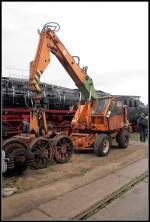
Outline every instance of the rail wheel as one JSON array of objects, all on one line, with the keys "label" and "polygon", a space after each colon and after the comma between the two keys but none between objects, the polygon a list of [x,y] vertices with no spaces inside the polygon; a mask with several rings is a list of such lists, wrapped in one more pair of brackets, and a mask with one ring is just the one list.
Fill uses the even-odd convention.
[{"label": "rail wheel", "polygon": [[56,161],[56,162],[61,163],[65,163],[69,161],[72,155],[73,151],[73,146],[72,142],[69,137],[68,137],[64,135],[58,135],[56,136],[55,136],[53,140],[53,144],[55,152],[55,156],[54,157]]},{"label": "rail wheel", "polygon": [[5,174],[3,175],[8,175],[10,176],[16,174],[21,174],[26,168],[27,167],[26,162],[26,154],[27,146],[22,142],[14,137],[8,139],[3,143],[2,148],[5,152],[6,158],[8,158],[7,165],[7,170]]},{"label": "rail wheel", "polygon": [[33,151],[34,157],[34,161],[35,159],[33,166],[32,164],[32,168],[38,169],[42,168],[46,168],[50,163],[51,165],[54,155],[53,147],[52,145],[46,138],[42,137],[37,137],[39,138],[34,138],[30,145],[30,149],[32,153]]}]

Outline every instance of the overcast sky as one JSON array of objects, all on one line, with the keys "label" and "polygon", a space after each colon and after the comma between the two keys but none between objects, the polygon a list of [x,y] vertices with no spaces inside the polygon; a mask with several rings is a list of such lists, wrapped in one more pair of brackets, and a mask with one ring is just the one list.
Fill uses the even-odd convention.
[{"label": "overcast sky", "polygon": [[[72,56],[77,54],[80,58],[81,67],[88,66],[88,74],[93,80],[96,89],[118,95],[134,95],[141,96],[141,101],[147,104],[148,102],[148,2],[2,2],[2,76],[13,75],[14,72],[21,77],[22,71],[19,70],[13,71],[7,68],[14,68],[24,70],[28,70],[30,61],[34,59],[39,38],[37,31],[39,29],[41,30],[44,24],[51,21],[59,23],[60,29],[57,35],[68,50]],[[75,84],[54,55],[51,55],[51,62],[41,78],[41,81],[51,84],[59,85],[72,88],[76,88]],[[24,75],[29,72],[24,71]]]}]

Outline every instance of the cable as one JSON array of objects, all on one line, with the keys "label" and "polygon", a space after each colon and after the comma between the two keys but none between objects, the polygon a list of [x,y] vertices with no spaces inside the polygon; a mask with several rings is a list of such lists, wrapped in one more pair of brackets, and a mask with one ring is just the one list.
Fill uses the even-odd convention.
[{"label": "cable", "polygon": [[77,62],[78,65],[80,65],[80,57],[78,56],[72,56],[73,60],[75,57],[78,61]]}]

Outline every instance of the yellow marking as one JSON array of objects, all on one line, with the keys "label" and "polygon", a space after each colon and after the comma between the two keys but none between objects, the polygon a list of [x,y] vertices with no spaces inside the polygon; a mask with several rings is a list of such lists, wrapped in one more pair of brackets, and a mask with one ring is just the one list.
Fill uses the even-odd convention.
[{"label": "yellow marking", "polygon": [[38,84],[40,82],[40,78],[36,75],[35,74],[35,79]]},{"label": "yellow marking", "polygon": [[41,90],[37,84],[34,85],[37,91],[40,92],[41,92]]},{"label": "yellow marking", "polygon": [[33,84],[34,88],[37,88],[35,89],[39,92],[41,92],[41,90],[39,86],[35,80],[34,79],[31,83]]},{"label": "yellow marking", "polygon": [[40,77],[42,73],[41,74],[40,70],[37,69],[37,70],[36,74]]}]

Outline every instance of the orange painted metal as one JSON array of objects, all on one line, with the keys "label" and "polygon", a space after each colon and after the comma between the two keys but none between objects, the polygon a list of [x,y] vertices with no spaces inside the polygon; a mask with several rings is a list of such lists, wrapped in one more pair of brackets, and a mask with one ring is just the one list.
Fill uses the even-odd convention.
[{"label": "orange painted metal", "polygon": [[39,87],[40,79],[41,75],[48,65],[50,61],[50,53],[48,48],[47,45],[49,41],[46,35],[46,33],[42,33],[42,35],[40,35],[40,37],[35,58],[30,64],[30,74],[29,81],[32,90],[37,92],[39,93],[41,91]]},{"label": "orange painted metal", "polygon": [[114,115],[110,117],[109,120],[109,130],[114,130],[119,129],[124,127],[123,115]]},{"label": "orange painted metal", "polygon": [[92,133],[72,133],[71,135],[71,139],[76,150],[79,149],[87,149],[91,148],[95,141],[95,138],[96,134]]},{"label": "orange painted metal", "polygon": [[[95,141],[97,136],[101,133],[105,133],[108,134],[111,139],[115,139],[117,135],[121,130],[125,128],[127,129],[129,128],[128,124],[127,113],[127,106],[121,106],[120,108],[121,112],[119,114],[115,113],[111,114],[108,117],[108,113],[112,108],[112,103],[113,99],[112,97],[108,97],[107,99],[107,103],[106,103],[102,112],[96,113],[93,112],[94,109],[100,101],[90,102],[88,102],[84,105],[79,105],[78,109],[72,121],[72,128],[80,131],[77,133],[72,133],[71,136],[75,149],[86,149],[92,147]],[[90,133],[86,133],[86,131],[90,131]]]},{"label": "orange painted metal", "polygon": [[32,132],[36,134],[37,134],[39,130],[38,121],[38,113],[36,112],[32,112],[31,110],[30,117],[30,127],[29,132],[31,133]]},{"label": "orange painted metal", "polygon": [[72,120],[71,124],[73,129],[84,130],[102,131],[107,131],[112,129],[109,126],[108,120],[106,117],[106,115],[110,106],[111,106],[112,101],[112,97],[108,96],[108,101],[105,106],[103,112],[93,114],[94,107],[97,106],[98,103],[100,103],[100,101],[93,101],[87,102],[83,105],[79,105],[77,110]]},{"label": "orange painted metal", "polygon": [[91,129],[91,110],[92,112],[91,107],[92,109],[91,104],[91,102],[87,102],[83,105],[78,105],[78,108],[72,120],[71,125],[72,129],[76,129],[85,130]]},{"label": "orange painted metal", "polygon": [[83,70],[82,70],[68,51],[57,36],[55,32],[49,29],[47,30],[42,30],[40,34],[40,37],[36,54],[35,59],[31,62],[30,67],[30,83],[33,91],[37,91],[39,94],[40,90],[39,86],[40,78],[41,76],[44,71],[48,65],[50,61],[50,57],[51,51],[57,57],[60,62],[64,67],[71,77],[78,87],[84,82],[86,76]]},{"label": "orange painted metal", "polygon": [[[81,88],[86,77],[84,70],[79,67],[79,66],[57,36],[55,32],[50,29],[43,29],[40,34],[40,37],[35,58],[30,64],[30,71],[29,84],[33,92],[36,92],[36,96],[33,98],[35,103],[39,104],[40,95],[41,91],[40,84],[40,78],[42,74],[48,65],[50,61],[50,54],[53,53],[58,59],[78,87]],[[33,131],[38,132],[39,128],[38,123],[38,111],[34,110],[34,113],[31,115],[30,120],[30,132]],[[43,117],[44,127],[47,132],[47,128],[45,114],[42,114]]]},{"label": "orange painted metal", "polygon": [[[73,80],[81,92],[85,92],[85,97],[90,99],[84,105],[80,103],[71,123],[71,128],[79,132],[77,133],[72,133],[71,136],[74,146],[82,148],[91,147],[93,144],[98,134],[105,133],[112,137],[120,130],[124,128],[124,127],[127,122],[127,111],[126,107],[122,107],[120,114],[114,113],[110,114],[112,110],[113,102],[112,96],[102,97],[97,99],[97,97],[93,96],[91,101],[91,94],[93,85],[91,87],[92,81],[88,86],[87,76],[84,70],[79,66],[60,40],[54,31],[49,28],[44,28],[41,32],[38,46],[34,61],[31,62],[30,67],[30,77],[29,82],[31,86],[32,91],[36,92],[35,101],[37,105],[39,104],[38,95],[40,99],[40,95],[41,91],[40,86],[40,78],[42,74],[48,65],[50,61],[50,53],[54,54],[70,76]],[[31,112],[30,121],[30,132],[35,131],[37,134],[39,130],[38,119],[39,113],[38,109]],[[43,129],[47,132],[47,125],[45,116],[45,112],[41,110],[42,114],[42,125]],[[90,90],[88,89],[90,84]]]},{"label": "orange painted metal", "polygon": [[[61,63],[67,71],[68,73],[74,81],[75,83],[80,85],[84,80],[85,78],[85,74],[84,72],[79,66],[71,55],[60,40],[56,34],[56,33],[50,30],[48,30],[47,32],[48,38],[52,41],[49,41],[49,43],[48,47],[53,50],[53,52],[57,57]],[[66,66],[65,67],[65,62],[68,65]],[[63,62],[64,60],[64,64]],[[71,69],[71,73],[70,71]]]},{"label": "orange painted metal", "polygon": [[40,130],[39,127],[39,123],[38,125],[39,121],[39,113],[40,111],[42,116],[41,115],[42,120],[41,118],[42,124],[42,129],[46,131],[44,132],[47,133],[48,129],[47,130],[46,116],[45,111],[43,111],[41,112],[40,108],[38,111],[38,109],[36,110],[31,110],[30,115],[30,127],[29,131],[30,133],[34,133],[38,135]]}]

